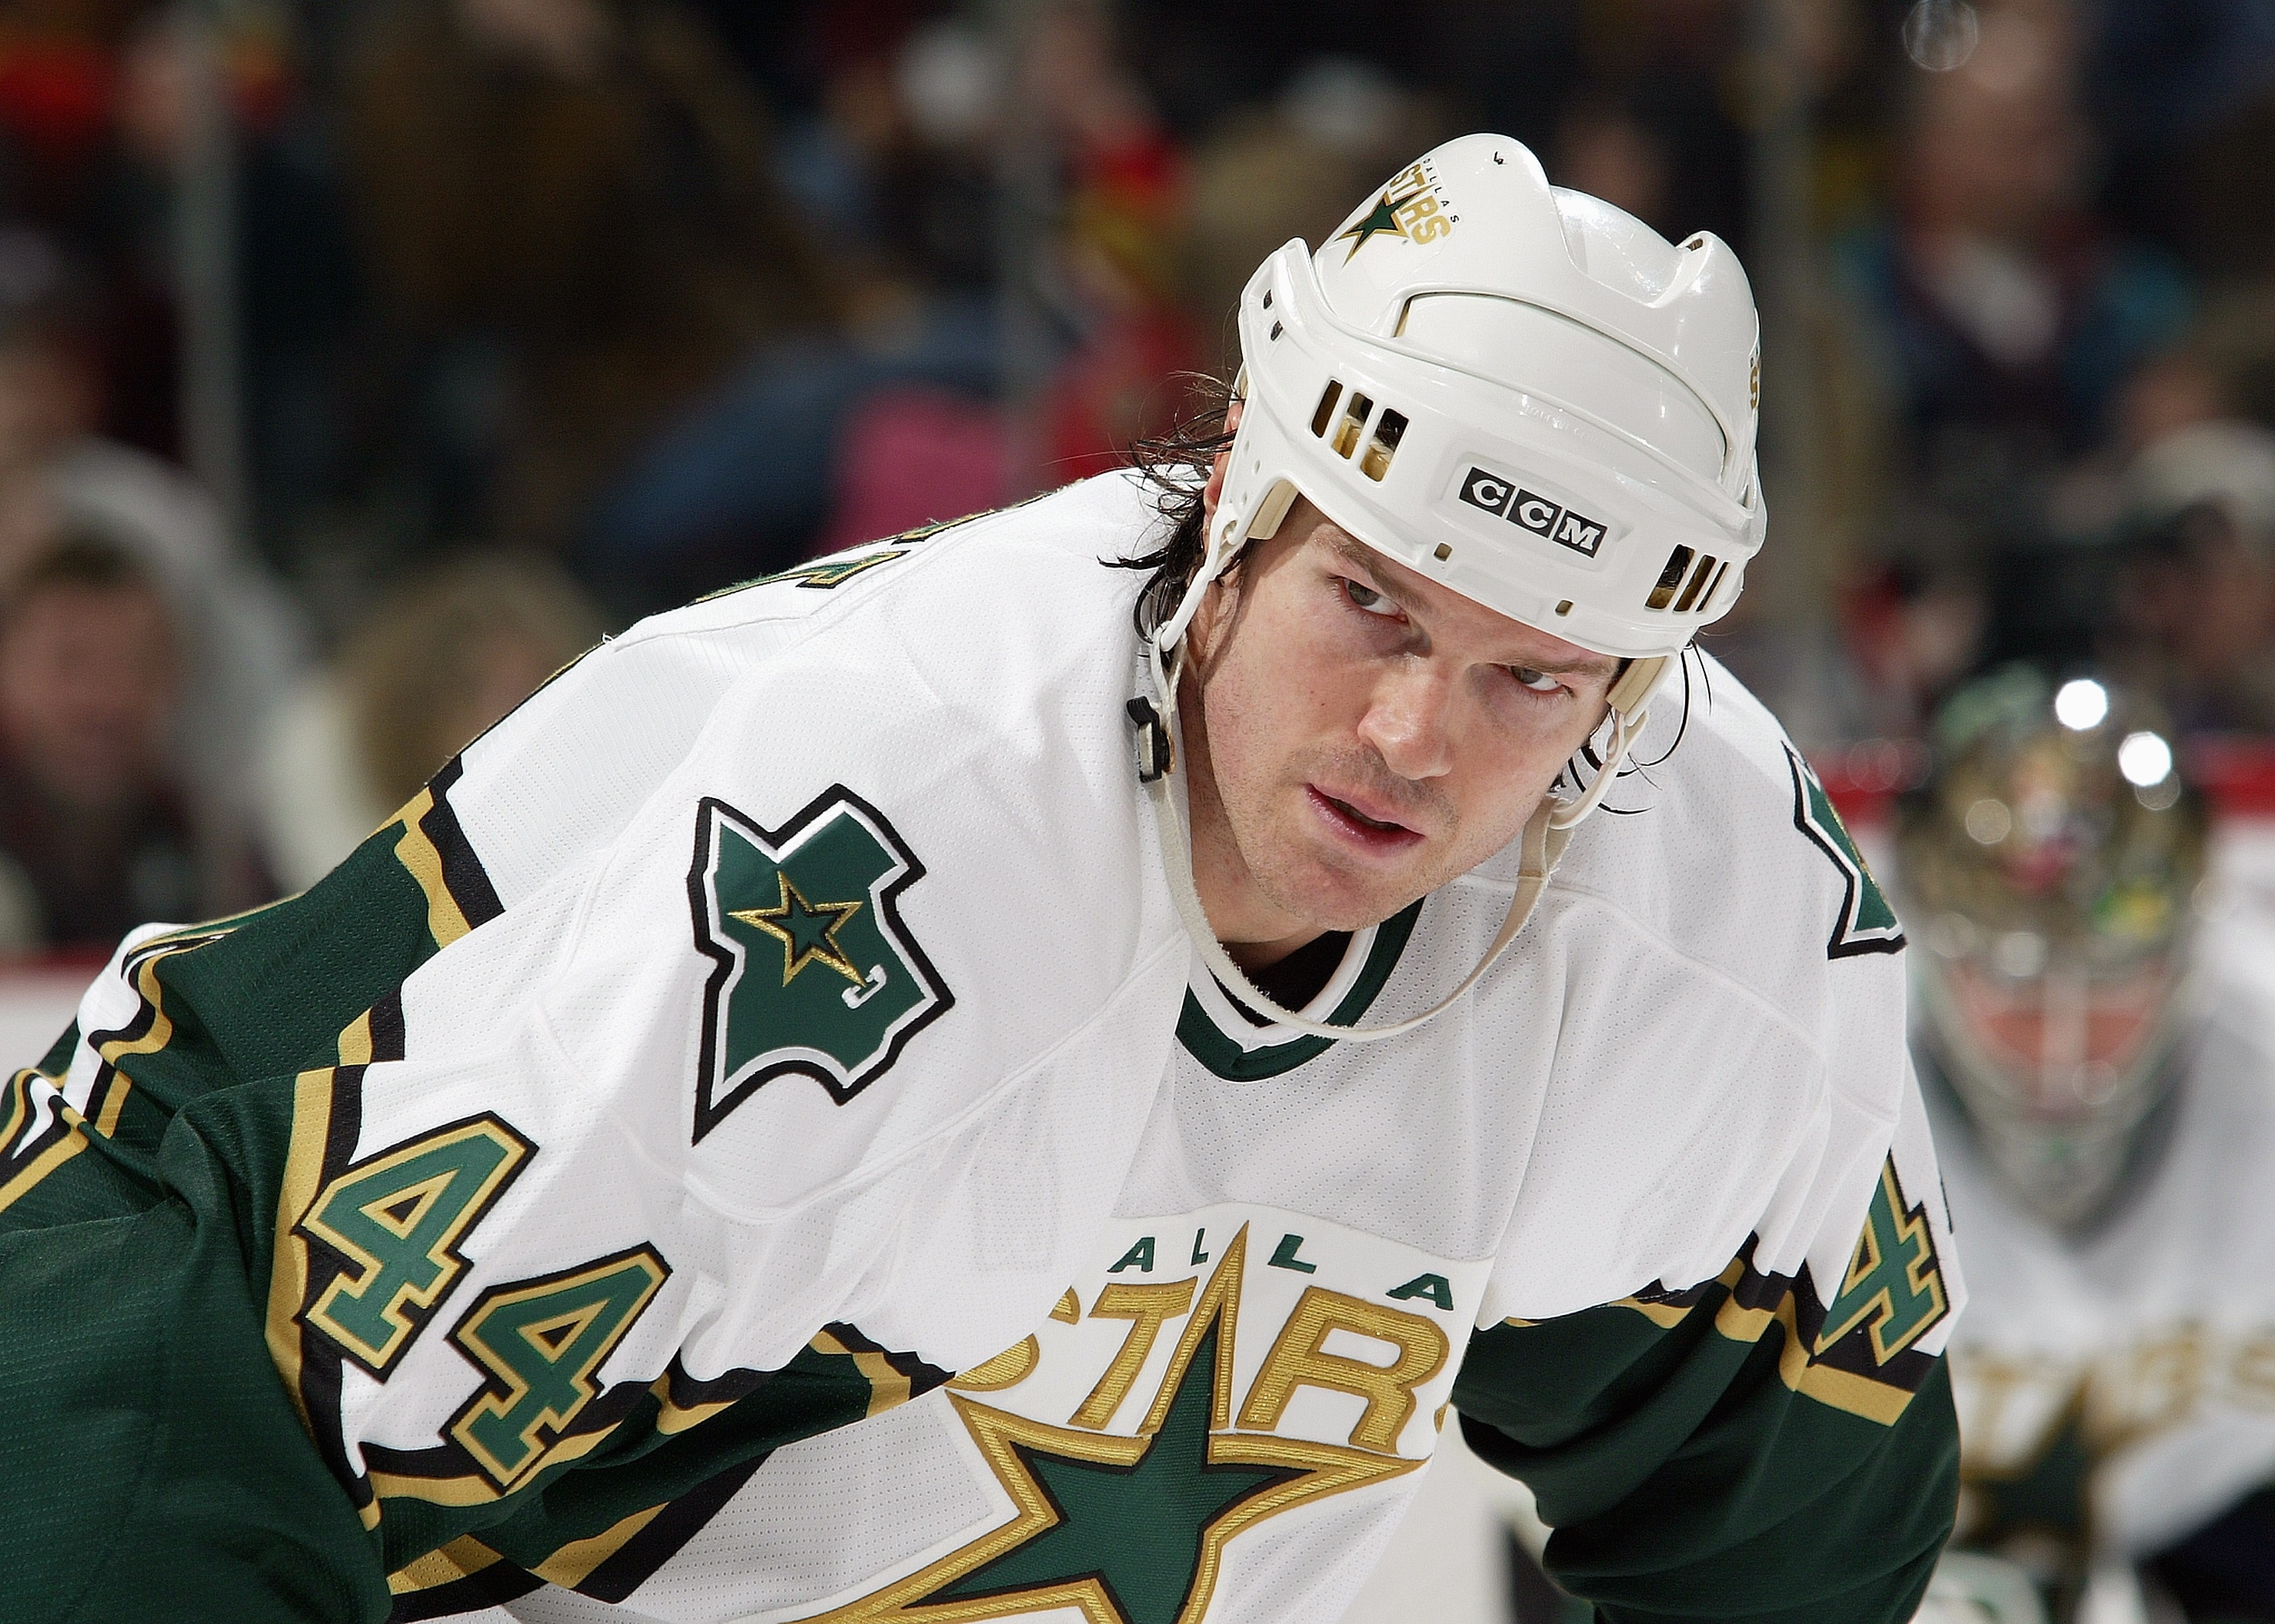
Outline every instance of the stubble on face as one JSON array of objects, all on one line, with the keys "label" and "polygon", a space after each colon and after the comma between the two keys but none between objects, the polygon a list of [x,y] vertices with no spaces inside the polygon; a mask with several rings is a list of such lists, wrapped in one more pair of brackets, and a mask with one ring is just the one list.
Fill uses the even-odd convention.
[{"label": "stubble on face", "polygon": [[[1198,882],[1218,933],[1245,968],[1260,968],[1323,933],[1375,925],[1474,866],[1513,840],[1567,759],[1592,728],[1615,663],[1502,619],[1370,553],[1302,502],[1273,540],[1258,544],[1215,592],[1196,624],[1195,654],[1182,699]],[[1384,674],[1399,660],[1436,661],[1454,667],[1455,684],[1490,681],[1463,660],[1478,652],[1576,655],[1584,666],[1561,727],[1546,726],[1508,696],[1491,694],[1482,719],[1470,691],[1420,724],[1448,730],[1439,752],[1405,739],[1402,773],[1380,748]],[[1435,634],[1400,653],[1381,641],[1382,628],[1331,596],[1338,570],[1399,595]]]}]

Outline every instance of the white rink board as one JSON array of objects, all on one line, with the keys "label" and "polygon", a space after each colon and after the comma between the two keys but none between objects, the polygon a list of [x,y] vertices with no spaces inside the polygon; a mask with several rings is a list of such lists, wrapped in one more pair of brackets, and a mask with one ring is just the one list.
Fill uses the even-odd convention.
[{"label": "white rink board", "polygon": [[0,1076],[40,1061],[74,1016],[78,1001],[94,972],[87,969],[0,968]]}]

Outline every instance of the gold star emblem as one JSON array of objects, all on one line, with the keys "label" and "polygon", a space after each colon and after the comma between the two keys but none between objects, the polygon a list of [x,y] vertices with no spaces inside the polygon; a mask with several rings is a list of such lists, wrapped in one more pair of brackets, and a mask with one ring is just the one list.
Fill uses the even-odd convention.
[{"label": "gold star emblem", "polygon": [[819,963],[835,971],[859,987],[865,979],[840,946],[836,933],[862,906],[861,902],[810,903],[784,872],[777,872],[780,891],[778,906],[731,910],[727,917],[774,936],[784,945],[783,984],[786,987],[808,963]]},{"label": "gold star emblem", "polygon": [[1198,1624],[1212,1601],[1226,1545],[1241,1532],[1296,1505],[1417,1470],[1424,1462],[1345,1446],[1230,1431],[1233,1346],[1246,1230],[1233,1242],[1191,1313],[1148,1413],[1133,1438],[1053,1425],[1001,1411],[952,1392],[949,1400],[1017,1510],[1011,1520],[939,1560],[866,1598],[812,1620],[812,1624],[977,1624],[1071,1607],[1089,1624]]},{"label": "gold star emblem", "polygon": [[1425,194],[1418,190],[1394,199],[1387,188],[1372,211],[1354,226],[1340,234],[1335,240],[1354,239],[1346,257],[1346,264],[1375,234],[1387,233],[1406,237],[1406,229],[1397,216],[1397,212]]}]

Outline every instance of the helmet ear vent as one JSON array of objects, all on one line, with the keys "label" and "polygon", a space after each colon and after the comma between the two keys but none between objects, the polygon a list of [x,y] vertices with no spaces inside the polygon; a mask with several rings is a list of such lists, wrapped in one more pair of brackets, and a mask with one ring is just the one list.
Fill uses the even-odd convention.
[{"label": "helmet ear vent", "polygon": [[1342,417],[1331,443],[1337,455],[1348,459],[1353,457],[1358,447],[1362,434],[1374,410],[1374,403],[1368,396],[1354,390],[1350,395]]},{"label": "helmet ear vent", "polygon": [[1645,604],[1647,610],[1666,610],[1671,606],[1674,613],[1688,613],[1695,607],[1704,609],[1727,564],[1712,555],[1697,555],[1689,546],[1677,546],[1672,552]]},{"label": "helmet ear vent", "polygon": [[1269,334],[1269,340],[1274,342],[1281,336],[1284,330],[1283,325],[1276,320],[1273,325]]},{"label": "helmet ear vent", "polygon": [[1680,588],[1696,555],[1693,548],[1686,545],[1677,545],[1671,552],[1667,562],[1646,601],[1646,610],[1658,611],[1667,608]]},{"label": "helmet ear vent", "polygon": [[[1377,483],[1384,480],[1410,422],[1405,414],[1386,407],[1375,419],[1375,404],[1368,396],[1353,390],[1340,423],[1336,425],[1331,444],[1334,453],[1347,460],[1357,457],[1361,472]],[[1311,428],[1316,437],[1326,439],[1343,387],[1338,379],[1328,379],[1312,416]],[[1275,322],[1272,334],[1275,339],[1282,329]],[[1365,434],[1372,419],[1372,435]],[[1365,450],[1359,454],[1363,438]]]},{"label": "helmet ear vent", "polygon": [[1402,413],[1386,407],[1380,414],[1372,435],[1360,461],[1361,471],[1372,480],[1379,482],[1385,478],[1409,424],[1409,419]]},{"label": "helmet ear vent", "polygon": [[1689,613],[1710,578],[1715,574],[1718,561],[1710,555],[1701,557],[1682,593],[1674,606],[1676,613]]}]

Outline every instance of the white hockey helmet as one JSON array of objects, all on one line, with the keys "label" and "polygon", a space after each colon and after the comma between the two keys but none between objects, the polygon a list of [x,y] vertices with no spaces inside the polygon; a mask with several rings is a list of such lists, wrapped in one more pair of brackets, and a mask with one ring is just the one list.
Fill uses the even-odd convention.
[{"label": "white hockey helmet", "polygon": [[[1238,1001],[1280,1023],[1342,1040],[1389,1038],[1432,1018],[1475,985],[1523,926],[1571,835],[1616,775],[1653,694],[1694,634],[1735,602],[1766,525],[1754,457],[1758,397],[1758,326],[1749,283],[1732,250],[1708,233],[1675,245],[1614,206],[1550,185],[1533,154],[1514,139],[1480,133],[1427,153],[1357,209],[1316,255],[1296,239],[1270,256],[1244,289],[1240,307],[1243,408],[1200,567],[1148,648],[1158,706],[1138,700],[1140,774],[1155,792],[1172,894],[1202,961]],[[1374,1028],[1338,1028],[1301,1019],[1262,994],[1222,950],[1196,895],[1180,812],[1168,788],[1183,637],[1206,593],[1249,541],[1273,536],[1298,493],[1364,544],[1508,618],[1631,663],[1608,695],[1610,738],[1587,789],[1536,810],[1523,839],[1518,881],[1504,925],[1479,963],[1453,992],[1424,1014]]]},{"label": "white hockey helmet", "polygon": [[[1367,546],[1508,617],[1600,653],[1641,660],[1674,655],[1735,602],[1765,528],[1755,459],[1759,330],[1749,282],[1733,251],[1710,233],[1674,245],[1611,204],[1551,185],[1531,152],[1513,139],[1480,133],[1431,151],[1362,205],[1316,255],[1294,240],[1266,260],[1245,289],[1239,311],[1244,407],[1200,577],[1213,579],[1249,540],[1271,537],[1298,493]],[[1194,593],[1163,633],[1173,644],[1195,603]]]}]

